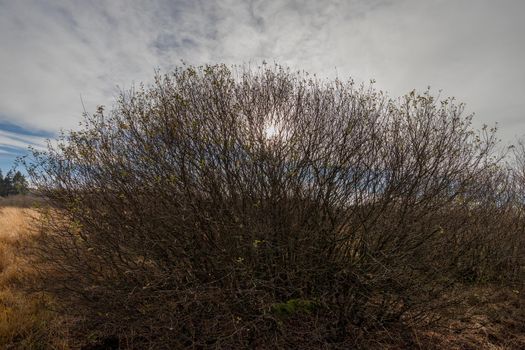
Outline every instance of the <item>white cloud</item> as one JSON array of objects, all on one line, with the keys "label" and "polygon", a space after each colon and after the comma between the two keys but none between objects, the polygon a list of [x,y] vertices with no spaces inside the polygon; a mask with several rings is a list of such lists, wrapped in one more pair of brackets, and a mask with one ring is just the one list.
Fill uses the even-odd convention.
[{"label": "white cloud", "polygon": [[150,81],[155,68],[168,69],[183,60],[193,64],[222,62],[231,63],[259,62],[264,59],[281,63],[330,77],[336,74],[343,78],[351,76],[359,80],[377,79],[379,86],[394,95],[402,94],[413,88],[422,89],[429,85],[468,103],[468,111],[476,112],[480,122],[492,123],[499,120],[503,139],[511,140],[515,134],[525,133],[524,107],[525,59],[525,45],[521,37],[525,30],[525,22],[520,19],[525,8],[522,1],[467,1],[457,0],[425,2],[413,0],[387,1],[189,1],[86,1],[56,2],[52,5],[37,1],[0,1],[0,77],[0,114],[8,121],[25,127],[54,131],[76,127],[82,113],[81,94],[88,110],[93,112],[97,104],[109,104],[118,92],[115,86],[129,87],[133,82]]},{"label": "white cloud", "polygon": [[[0,148],[5,147],[13,148],[26,149],[29,145],[39,149],[44,148],[46,143],[46,138],[37,136],[25,135],[17,133],[0,130]],[[4,150],[0,150],[10,154],[11,152]]]}]

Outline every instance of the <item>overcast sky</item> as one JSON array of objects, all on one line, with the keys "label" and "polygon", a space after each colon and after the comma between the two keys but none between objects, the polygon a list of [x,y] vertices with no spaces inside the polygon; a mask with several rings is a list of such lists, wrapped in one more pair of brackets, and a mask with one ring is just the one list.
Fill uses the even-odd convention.
[{"label": "overcast sky", "polygon": [[377,80],[377,86],[395,97],[414,89],[423,90],[430,85],[435,94],[442,89],[442,96],[453,96],[467,104],[467,111],[476,113],[477,125],[499,123],[500,136],[506,143],[525,133],[525,1],[442,0],[432,1],[415,0],[291,1],[192,0],[184,1],[88,1],[0,0],[0,168],[6,169],[17,154],[23,154],[29,144],[40,146],[45,138],[52,137],[61,129],[76,128],[83,112],[80,95],[88,112],[93,112],[98,104],[110,105],[118,92],[117,86],[128,89],[133,83],[150,81],[157,67],[165,72],[182,60],[193,65],[222,62],[230,64],[276,62],[326,77],[353,78],[357,81]]}]

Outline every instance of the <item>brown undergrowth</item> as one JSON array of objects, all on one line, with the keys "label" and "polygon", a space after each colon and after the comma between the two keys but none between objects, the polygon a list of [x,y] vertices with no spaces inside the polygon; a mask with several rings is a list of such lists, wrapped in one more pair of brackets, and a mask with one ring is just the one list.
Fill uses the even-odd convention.
[{"label": "brown undergrowth", "polygon": [[496,350],[515,349],[525,349],[525,298],[523,285],[512,288],[504,288],[494,285],[482,285],[470,286],[463,286],[457,290],[456,298],[461,301],[448,311],[449,315],[443,315],[449,320],[439,326],[432,329],[417,331],[414,338],[423,344],[422,349],[492,349]]},{"label": "brown undergrowth", "polygon": [[[454,291],[454,295],[447,298],[459,301],[446,310],[439,310],[440,314],[432,316],[442,317],[448,321],[435,323],[432,327],[420,328],[415,325],[411,327],[401,324],[392,326],[383,330],[354,330],[355,338],[359,348],[370,349],[478,349],[510,350],[525,348],[525,292],[522,287],[504,288],[493,285],[464,285]],[[23,257],[17,257],[16,248],[21,241],[31,239],[31,217],[37,215],[35,210],[9,207],[0,207],[0,349],[72,349],[75,342],[68,330],[73,322],[64,315],[59,318],[51,309],[52,303],[42,295],[37,294],[29,296],[21,292],[17,285],[21,276],[30,273],[30,268],[24,265]],[[103,343],[93,339],[94,349]],[[83,329],[87,334],[91,331]]]}]

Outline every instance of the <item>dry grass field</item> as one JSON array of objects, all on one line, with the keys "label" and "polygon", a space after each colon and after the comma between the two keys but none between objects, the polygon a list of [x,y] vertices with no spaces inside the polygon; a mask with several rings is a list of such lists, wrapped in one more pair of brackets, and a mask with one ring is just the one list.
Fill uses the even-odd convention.
[{"label": "dry grass field", "polygon": [[67,349],[67,327],[53,313],[50,309],[50,302],[42,295],[33,295],[29,296],[22,293],[18,287],[21,277],[27,274],[31,270],[16,253],[18,245],[24,240],[31,239],[31,233],[30,226],[32,218],[37,214],[33,209],[6,206],[8,207],[0,207],[0,349]]},{"label": "dry grass field", "polygon": [[[31,226],[32,218],[38,213],[33,209],[8,207],[0,207],[0,349],[68,349],[75,348],[68,332],[68,323],[63,315],[59,317],[52,312],[52,304],[45,296],[38,294],[29,296],[19,290],[20,276],[27,276],[31,268],[24,263],[23,253],[16,253],[21,242],[32,239]],[[454,320],[434,329],[414,330],[408,343],[410,348],[429,349],[496,349],[500,350],[525,348],[525,300],[522,289],[503,289],[493,286],[479,287],[466,287],[463,291],[462,303],[454,308]],[[405,339],[401,344],[396,341],[398,337],[390,332],[383,334],[376,334],[378,340],[376,344],[381,348],[403,349],[408,345]]]}]

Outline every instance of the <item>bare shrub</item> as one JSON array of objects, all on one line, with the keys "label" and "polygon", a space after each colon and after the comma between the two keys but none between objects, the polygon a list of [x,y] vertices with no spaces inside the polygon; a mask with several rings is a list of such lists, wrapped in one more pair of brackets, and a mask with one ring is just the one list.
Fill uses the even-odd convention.
[{"label": "bare shrub", "polygon": [[463,106],[450,99],[436,99],[428,93],[411,93],[395,101],[370,87],[337,80],[326,82],[276,66],[249,70],[220,66],[182,67],[165,76],[157,76],[154,86],[123,92],[109,115],[101,106],[93,116],[85,116],[85,129],[65,134],[57,146],[36,154],[29,171],[37,189],[52,207],[40,217],[41,235],[32,252],[36,268],[41,270],[39,287],[53,293],[86,319],[86,327],[106,335],[117,334],[121,347],[181,348],[186,347],[254,347],[309,348],[357,346],[363,330],[385,327],[394,322],[430,322],[426,310],[439,307],[435,300],[455,282],[465,265],[471,268],[484,259],[476,245],[481,220],[476,227],[467,219],[475,206],[480,219],[488,211],[501,209],[484,193],[501,161],[492,153],[496,142],[493,131],[472,132],[471,117],[463,117]]}]

